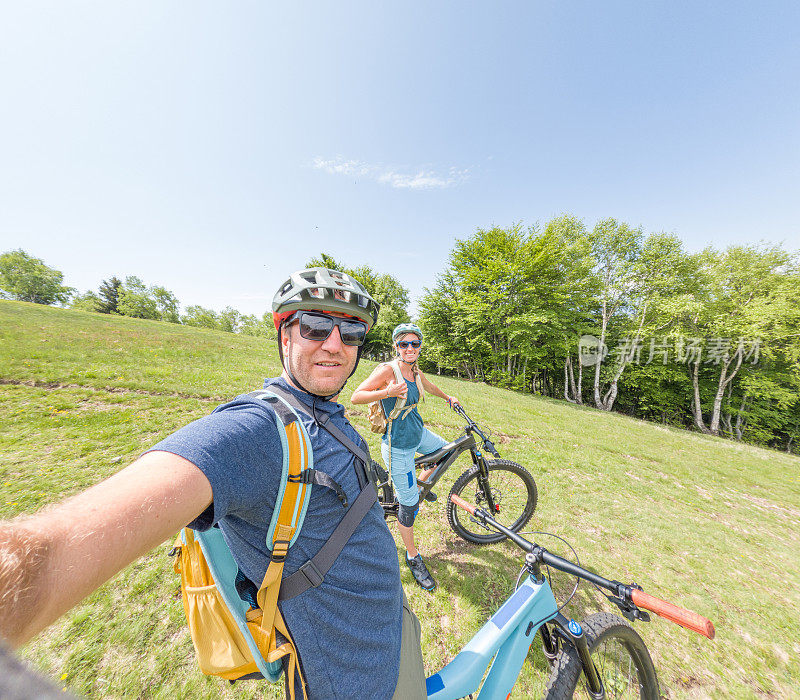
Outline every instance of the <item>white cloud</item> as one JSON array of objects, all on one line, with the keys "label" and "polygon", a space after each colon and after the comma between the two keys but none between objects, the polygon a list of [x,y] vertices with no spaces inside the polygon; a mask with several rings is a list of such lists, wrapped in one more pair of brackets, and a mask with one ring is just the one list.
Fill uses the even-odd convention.
[{"label": "white cloud", "polygon": [[466,180],[470,174],[468,169],[457,169],[452,167],[443,172],[421,169],[411,173],[402,171],[401,169],[369,164],[355,160],[346,160],[342,158],[330,159],[316,157],[313,162],[313,168],[332,174],[362,177],[399,189],[442,189],[457,185]]}]

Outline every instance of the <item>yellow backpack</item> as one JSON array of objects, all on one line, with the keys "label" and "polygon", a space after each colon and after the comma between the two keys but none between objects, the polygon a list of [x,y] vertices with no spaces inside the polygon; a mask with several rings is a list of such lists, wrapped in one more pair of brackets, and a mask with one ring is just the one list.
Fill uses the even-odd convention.
[{"label": "yellow backpack", "polygon": [[171,554],[177,555],[173,569],[180,574],[183,604],[201,672],[233,681],[261,677],[273,682],[280,679],[285,662],[287,694],[295,700],[295,672],[300,677],[304,697],[307,697],[305,680],[302,676],[297,651],[278,607],[278,600],[294,596],[321,583],[326,572],[375,499],[374,490],[364,491],[350,508],[359,511],[354,518],[344,518],[321,551],[327,557],[324,562],[316,556],[288,578],[283,577],[284,562],[289,548],[298,537],[307,510],[312,483],[335,489],[344,507],[348,505],[344,492],[328,475],[314,470],[310,439],[300,417],[287,399],[271,391],[258,391],[240,397],[220,408],[242,403],[264,406],[277,415],[284,430],[278,430],[283,450],[283,470],[275,509],[265,543],[272,554],[265,576],[257,592],[258,609],[254,609],[239,596],[237,585],[240,576],[238,567],[218,527],[199,532],[187,527],[176,538]]}]

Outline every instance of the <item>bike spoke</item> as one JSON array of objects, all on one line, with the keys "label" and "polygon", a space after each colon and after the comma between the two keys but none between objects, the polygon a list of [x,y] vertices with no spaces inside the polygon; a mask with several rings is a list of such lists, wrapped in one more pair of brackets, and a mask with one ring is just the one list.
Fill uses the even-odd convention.
[{"label": "bike spoke", "polygon": [[[491,514],[512,530],[519,531],[528,522],[535,508],[537,498],[535,482],[528,472],[518,464],[504,460],[489,460],[488,465],[488,486],[490,498],[488,498],[483,486],[485,482],[476,466],[463,474],[456,482],[451,492],[486,511],[492,510],[489,504],[490,499],[495,511]],[[504,535],[495,533],[477,518],[449,504],[448,509],[448,519],[455,532],[468,541],[483,544],[501,541]]]},{"label": "bike spoke", "polygon": [[604,640],[601,646],[593,652],[593,657],[606,692],[608,698],[635,699],[640,697],[641,686],[636,669],[633,664],[631,653],[618,639]]}]

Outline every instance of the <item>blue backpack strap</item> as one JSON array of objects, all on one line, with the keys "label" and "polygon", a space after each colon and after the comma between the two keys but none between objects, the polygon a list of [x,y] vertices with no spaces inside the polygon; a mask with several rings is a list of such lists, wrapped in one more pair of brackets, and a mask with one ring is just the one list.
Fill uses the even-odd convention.
[{"label": "blue backpack strap", "polygon": [[[295,499],[291,517],[287,523],[292,529],[294,533],[286,544],[287,548],[295,542],[301,530],[311,495],[311,485],[314,481],[303,474],[308,470],[315,472],[313,468],[313,452],[308,434],[296,411],[284,400],[269,390],[260,390],[239,396],[215,410],[222,410],[239,405],[245,405],[258,407],[278,417],[278,433],[282,450],[282,464],[280,484],[276,496],[273,514],[266,538],[266,547],[272,552],[275,532],[287,492],[287,487],[291,483],[297,487],[290,489]],[[299,473],[290,481],[290,461],[293,457],[299,460]],[[296,454],[291,452],[294,446]]]}]

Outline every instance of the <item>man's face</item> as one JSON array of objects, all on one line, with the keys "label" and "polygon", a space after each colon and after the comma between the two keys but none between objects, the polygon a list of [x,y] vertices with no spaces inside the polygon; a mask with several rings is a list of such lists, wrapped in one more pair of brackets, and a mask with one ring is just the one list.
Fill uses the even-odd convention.
[{"label": "man's face", "polygon": [[[300,335],[298,322],[294,322],[289,326],[283,328],[281,338],[284,360],[300,383],[312,393],[322,396],[326,396],[341,388],[354,368],[357,358],[358,347],[342,343],[339,328],[335,327],[326,340],[322,341],[307,340]],[[291,383],[285,369],[282,377]],[[346,317],[339,314],[330,314],[334,316]]]}]

